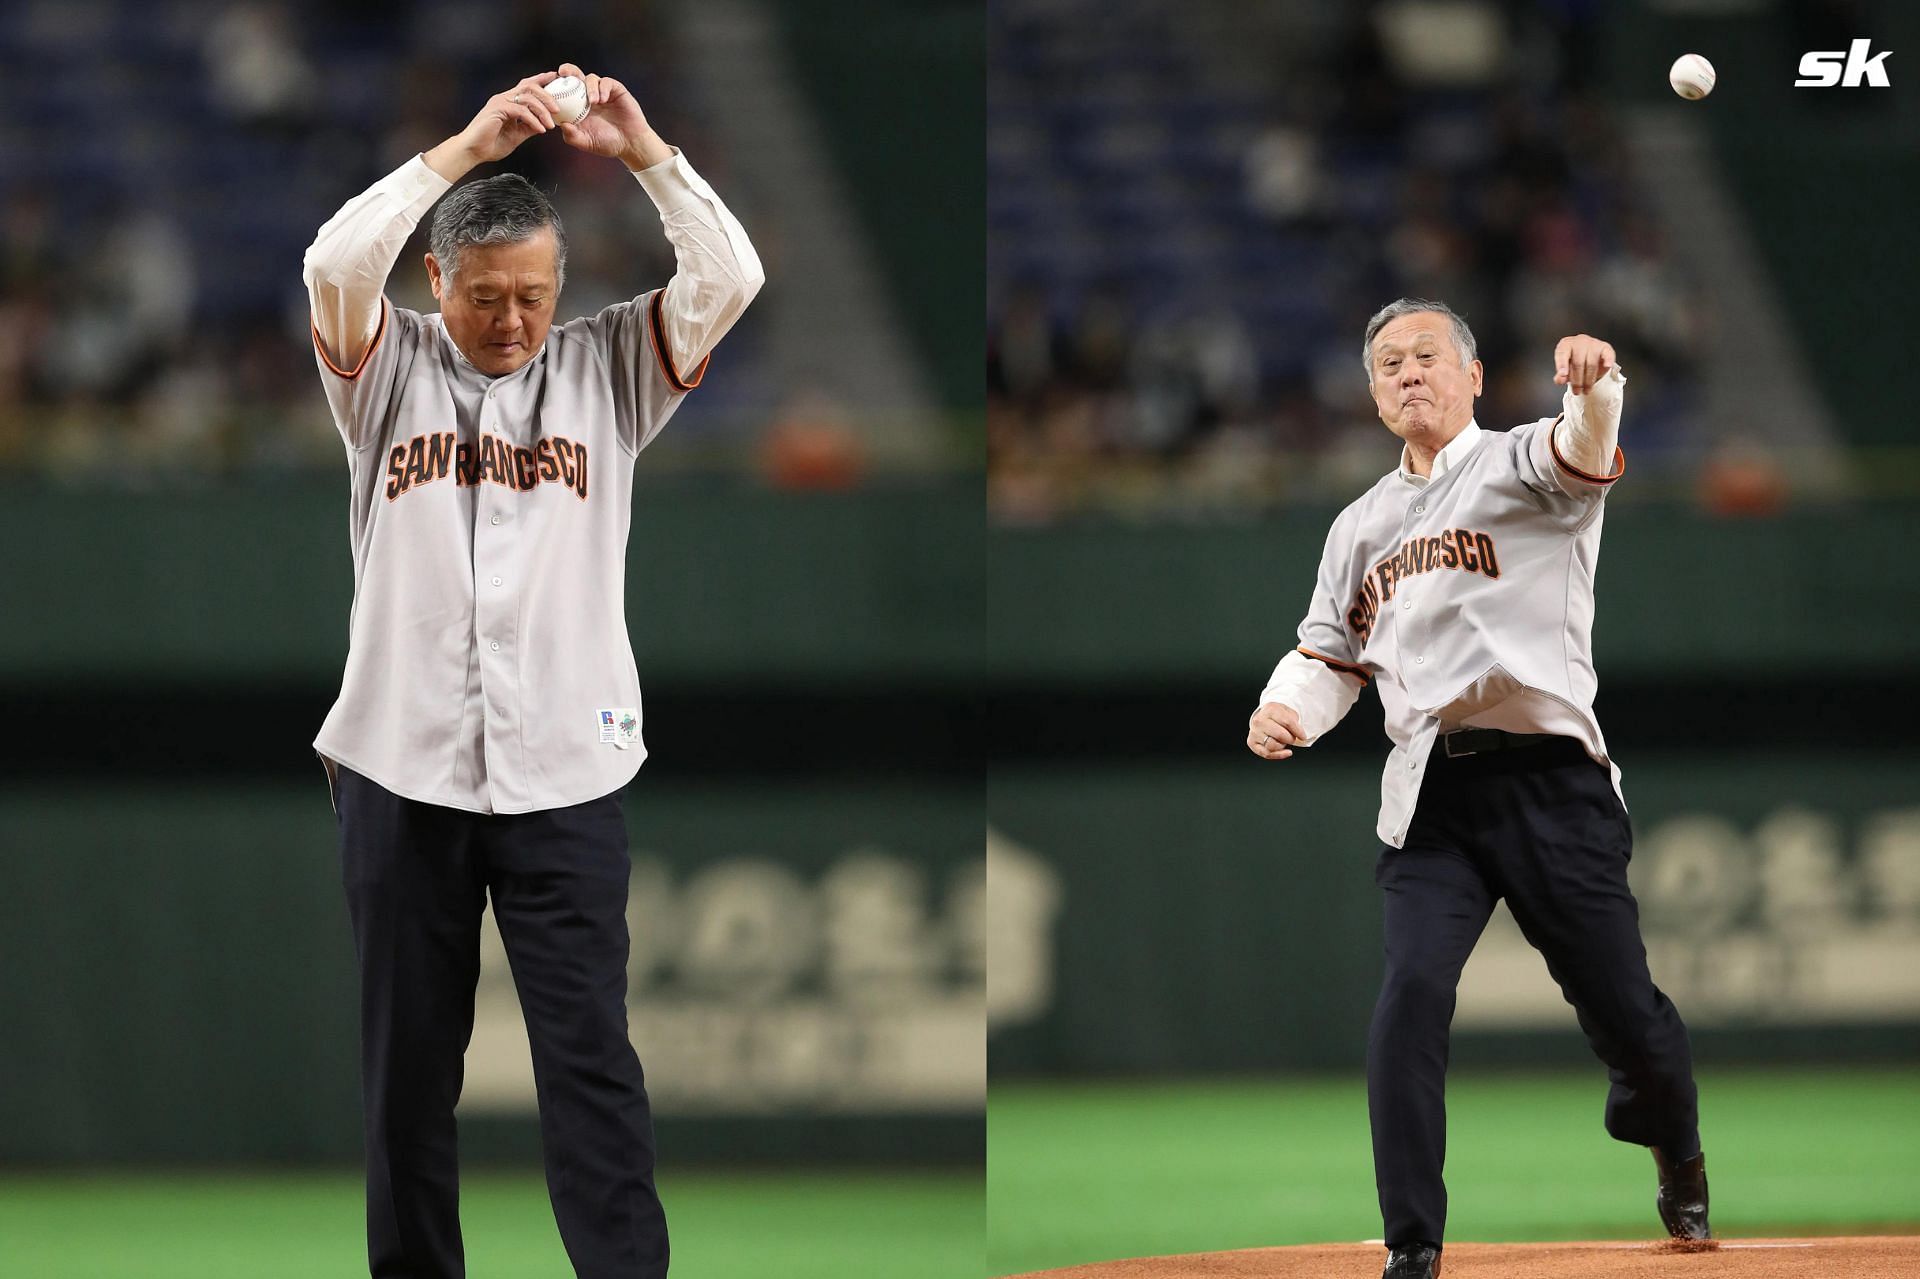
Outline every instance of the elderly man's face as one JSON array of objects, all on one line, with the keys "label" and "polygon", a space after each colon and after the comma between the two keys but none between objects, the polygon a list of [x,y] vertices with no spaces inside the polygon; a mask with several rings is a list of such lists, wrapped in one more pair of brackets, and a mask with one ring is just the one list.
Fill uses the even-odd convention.
[{"label": "elderly man's face", "polygon": [[1438,452],[1473,418],[1473,401],[1482,391],[1482,364],[1476,359],[1463,369],[1448,317],[1434,312],[1418,312],[1395,318],[1378,332],[1371,347],[1370,388],[1382,421],[1395,435],[1428,452]]},{"label": "elderly man's face", "polygon": [[461,353],[480,371],[495,376],[513,373],[526,364],[544,341],[557,305],[557,244],[551,227],[545,227],[521,242],[466,247],[461,251],[457,275],[445,275],[431,252],[425,259],[435,298],[439,299],[444,325]]}]

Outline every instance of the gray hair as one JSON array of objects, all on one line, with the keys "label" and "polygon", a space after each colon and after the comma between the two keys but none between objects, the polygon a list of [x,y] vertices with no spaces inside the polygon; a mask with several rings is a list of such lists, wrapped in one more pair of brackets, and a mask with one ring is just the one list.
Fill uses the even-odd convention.
[{"label": "gray hair", "polygon": [[556,289],[564,286],[568,242],[559,216],[548,196],[519,174],[506,174],[463,184],[445,196],[436,207],[429,236],[429,247],[448,279],[458,275],[460,250],[468,246],[519,243],[534,237],[542,227],[552,227],[556,248]]},{"label": "gray hair", "polygon": [[1381,329],[1392,320],[1411,314],[1430,312],[1445,316],[1450,322],[1454,344],[1459,352],[1461,368],[1467,368],[1477,356],[1477,343],[1464,318],[1442,302],[1425,299],[1403,297],[1382,308],[1373,315],[1366,326],[1363,342],[1363,366],[1370,382],[1373,376],[1370,347]]}]

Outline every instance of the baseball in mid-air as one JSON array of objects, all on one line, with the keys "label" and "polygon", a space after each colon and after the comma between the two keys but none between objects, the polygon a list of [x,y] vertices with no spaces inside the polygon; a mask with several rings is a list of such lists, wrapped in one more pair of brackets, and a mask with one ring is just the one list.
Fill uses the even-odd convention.
[{"label": "baseball in mid-air", "polygon": [[589,108],[586,86],[582,80],[573,76],[559,76],[545,86],[547,92],[554,100],[558,109],[555,116],[556,123],[574,123],[582,119],[588,114]]},{"label": "baseball in mid-air", "polygon": [[1683,98],[1690,100],[1702,99],[1712,91],[1716,81],[1716,73],[1711,63],[1701,55],[1689,53],[1681,56],[1670,67],[1669,82],[1674,91]]}]

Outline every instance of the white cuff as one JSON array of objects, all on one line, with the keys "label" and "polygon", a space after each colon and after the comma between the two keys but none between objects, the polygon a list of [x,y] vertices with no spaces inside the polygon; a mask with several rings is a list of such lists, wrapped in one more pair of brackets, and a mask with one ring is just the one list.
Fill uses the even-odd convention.
[{"label": "white cuff", "polygon": [[679,148],[674,147],[670,157],[644,169],[629,171],[663,214],[700,203],[711,194],[710,188],[686,160]]},{"label": "white cuff", "polygon": [[1584,396],[1576,396],[1570,388],[1564,395],[1561,419],[1554,429],[1554,445],[1560,459],[1584,478],[1599,481],[1616,475],[1616,452],[1625,378],[1617,364],[1600,378]]},{"label": "white cuff", "polygon": [[1310,745],[1339,722],[1356,702],[1363,683],[1363,677],[1342,672],[1296,649],[1283,657],[1276,667],[1260,697],[1260,703],[1277,702],[1289,706],[1298,713],[1304,735],[1299,744]]}]

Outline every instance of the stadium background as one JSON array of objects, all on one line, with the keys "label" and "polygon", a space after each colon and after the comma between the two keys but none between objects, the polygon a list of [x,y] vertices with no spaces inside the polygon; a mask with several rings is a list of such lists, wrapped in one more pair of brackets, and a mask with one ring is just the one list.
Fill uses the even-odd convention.
[{"label": "stadium background", "polygon": [[[1620,763],[1637,834],[1633,874],[1655,972],[1694,1028],[1718,1230],[1730,1235],[1916,1229],[1920,1207],[1920,809],[1909,710],[1920,691],[1920,577],[1906,548],[1920,525],[1920,460],[1908,378],[1917,268],[1900,193],[1920,181],[1920,118],[1910,69],[1890,57],[1892,89],[1794,90],[1805,50],[1913,47],[1914,8],[1876,2],[1419,0],[1393,4],[998,0],[989,6],[989,989],[989,1273],[1123,1257],[1378,1237],[1361,1065],[1380,959],[1372,832],[1385,739],[1371,692],[1324,743],[1281,766],[1254,761],[1241,744],[1257,691],[1294,636],[1329,520],[1396,455],[1370,407],[1356,349],[1367,314],[1401,294],[1449,298],[1473,323],[1489,373],[1479,420],[1499,428],[1556,411],[1549,359],[1556,338],[1585,330],[1615,342],[1631,386],[1598,586],[1599,717]],[[1654,1225],[1650,1161],[1601,1131],[1605,1079],[1539,962],[1502,911],[1469,966],[1456,1022],[1449,1168],[1456,1240],[1645,1237]],[[1682,103],[1664,84],[1667,65],[1692,50],[1716,63],[1720,85],[1704,104]]]},{"label": "stadium background", "polygon": [[[770,283],[638,472],[628,601],[654,754],[628,799],[635,853],[633,1023],[659,1111],[663,1193],[675,1225],[676,1275],[977,1274],[984,1091],[980,730],[971,693],[982,611],[980,478],[981,40],[976,5],[855,0],[290,4],[39,0],[9,7],[0,29],[0,538],[8,549],[0,638],[0,1272],[10,1276],[339,1275],[364,1270],[352,963],[324,781],[308,745],[338,685],[351,585],[344,467],[307,341],[300,255],[322,220],[383,172],[463,126],[491,91],[564,58],[619,76],[742,218],[768,264]],[[564,1273],[541,1182],[523,1032],[505,968],[490,948],[462,1116],[474,1275]],[[565,314],[583,313],[664,282],[673,264],[653,208],[616,167],[537,138],[507,162],[553,191],[573,242]],[[419,236],[393,274],[396,299],[428,310]]]}]

